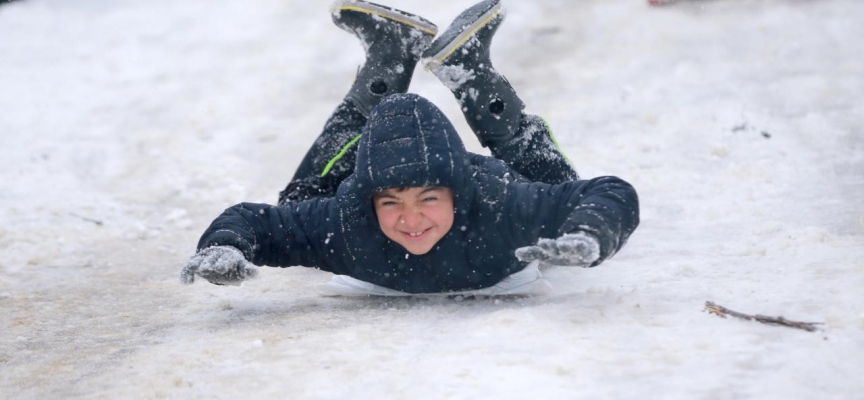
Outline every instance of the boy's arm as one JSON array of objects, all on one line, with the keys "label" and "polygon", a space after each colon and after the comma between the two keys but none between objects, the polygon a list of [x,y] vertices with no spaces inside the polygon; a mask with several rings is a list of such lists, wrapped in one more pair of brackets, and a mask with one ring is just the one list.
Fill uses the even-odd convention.
[{"label": "boy's arm", "polygon": [[327,230],[332,226],[331,221],[335,222],[332,213],[334,205],[332,199],[316,199],[282,206],[275,206],[264,204],[241,203],[226,210],[212,222],[199,241],[197,248],[199,252],[205,249],[217,246],[230,246],[240,250],[247,261],[257,265],[265,265],[283,267],[299,265],[333,271],[335,262],[323,258],[328,242],[327,238],[333,235]]},{"label": "boy's arm", "polygon": [[639,223],[639,212],[638,197],[632,186],[617,177],[601,177],[590,180],[565,182],[556,186],[539,183],[515,184],[514,193],[508,200],[511,218],[515,219],[510,226],[518,247],[530,246],[516,254],[525,260],[539,260],[557,264],[564,264],[568,258],[576,261],[575,265],[595,266],[616,253],[625,243]]}]

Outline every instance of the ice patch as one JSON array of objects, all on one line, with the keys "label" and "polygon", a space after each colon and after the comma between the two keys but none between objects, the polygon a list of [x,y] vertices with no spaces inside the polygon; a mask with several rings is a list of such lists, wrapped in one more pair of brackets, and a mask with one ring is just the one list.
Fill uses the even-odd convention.
[{"label": "ice patch", "polygon": [[316,285],[316,290],[320,296],[366,297],[370,296],[393,297],[418,297],[423,298],[446,297],[452,297],[457,301],[464,300],[464,296],[521,296],[540,295],[548,292],[553,287],[543,276],[537,262],[533,262],[520,271],[508,276],[493,286],[481,289],[453,292],[413,294],[390,289],[343,275],[334,275],[329,282]]},{"label": "ice patch", "polygon": [[192,219],[188,218],[188,214],[187,210],[183,209],[174,209],[165,217],[165,221],[169,223],[173,223],[176,228],[181,229],[186,229],[190,228],[193,224]]}]

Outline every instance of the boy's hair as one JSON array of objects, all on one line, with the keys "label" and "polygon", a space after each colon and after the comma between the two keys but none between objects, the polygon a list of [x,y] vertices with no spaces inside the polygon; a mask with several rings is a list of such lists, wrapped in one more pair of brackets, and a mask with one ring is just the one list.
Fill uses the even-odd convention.
[{"label": "boy's hair", "polygon": [[411,188],[411,186],[404,186],[400,187],[392,188],[385,189],[375,193],[375,195],[379,195],[381,193],[386,190],[394,190],[398,193],[404,192],[405,191]]},{"label": "boy's hair", "polygon": [[[384,191],[389,190],[394,190],[398,193],[401,193],[412,188],[412,186],[403,186],[399,187],[396,187],[392,188],[384,189],[373,194],[373,199],[377,199]],[[421,186],[419,187],[438,189],[446,188],[446,186]]]}]

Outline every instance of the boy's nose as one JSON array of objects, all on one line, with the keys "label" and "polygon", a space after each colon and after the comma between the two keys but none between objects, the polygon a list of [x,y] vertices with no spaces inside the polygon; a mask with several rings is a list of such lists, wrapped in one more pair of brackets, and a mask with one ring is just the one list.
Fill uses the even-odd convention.
[{"label": "boy's nose", "polygon": [[402,215],[402,221],[403,225],[407,227],[411,227],[419,225],[423,221],[423,217],[422,213],[416,210],[409,210]]}]

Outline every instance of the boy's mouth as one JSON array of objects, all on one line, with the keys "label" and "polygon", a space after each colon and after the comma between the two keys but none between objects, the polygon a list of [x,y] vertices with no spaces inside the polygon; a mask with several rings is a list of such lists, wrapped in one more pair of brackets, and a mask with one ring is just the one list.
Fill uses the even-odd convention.
[{"label": "boy's mouth", "polygon": [[423,237],[432,228],[428,228],[426,229],[421,231],[415,232],[401,232],[403,235],[408,236],[409,239],[417,239]]}]

